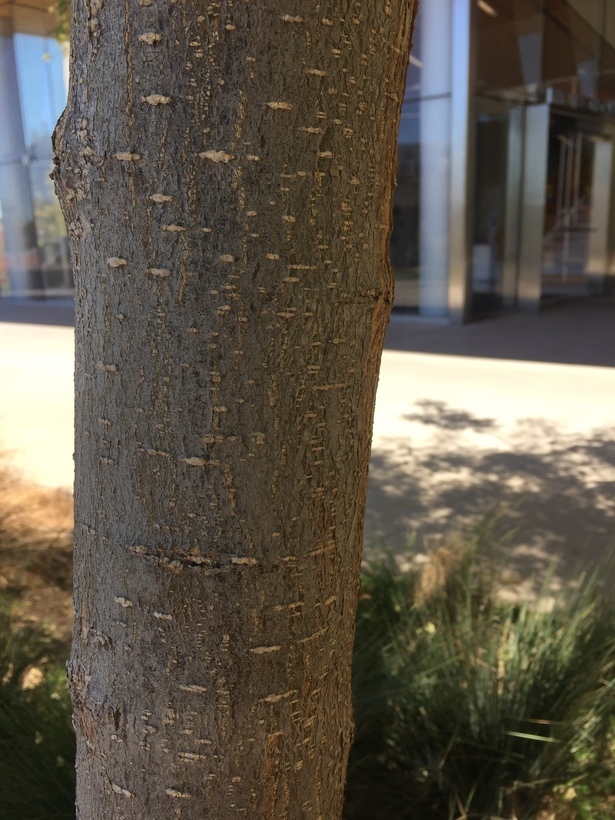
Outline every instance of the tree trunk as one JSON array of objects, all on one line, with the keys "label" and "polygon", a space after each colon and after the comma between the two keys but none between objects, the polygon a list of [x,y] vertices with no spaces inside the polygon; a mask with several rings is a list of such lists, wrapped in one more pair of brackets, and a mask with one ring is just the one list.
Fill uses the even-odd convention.
[{"label": "tree trunk", "polygon": [[56,129],[56,182],[71,241],[76,283],[76,500],[74,645],[69,672],[78,741],[78,816],[84,819],[253,818],[339,818],[352,726],[350,671],[374,396],[393,286],[388,257],[397,132],[414,8],[412,0],[235,1],[91,0],[74,4],[69,104]]}]

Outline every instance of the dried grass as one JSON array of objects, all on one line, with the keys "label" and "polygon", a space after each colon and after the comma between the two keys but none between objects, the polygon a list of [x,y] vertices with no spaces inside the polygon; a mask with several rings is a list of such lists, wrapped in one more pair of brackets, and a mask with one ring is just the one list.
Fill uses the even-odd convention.
[{"label": "dried grass", "polygon": [[0,463],[0,607],[11,607],[12,621],[17,624],[33,623],[44,626],[56,637],[66,641],[70,633],[72,613],[70,603],[70,593],[72,585],[72,544],[73,504],[71,494],[64,490],[41,487],[25,481],[7,465]]},{"label": "dried grass", "polygon": [[7,466],[0,466],[0,547],[3,551],[36,547],[42,543],[47,544],[60,540],[71,540],[73,505],[71,495],[67,490],[41,487],[27,482]]}]

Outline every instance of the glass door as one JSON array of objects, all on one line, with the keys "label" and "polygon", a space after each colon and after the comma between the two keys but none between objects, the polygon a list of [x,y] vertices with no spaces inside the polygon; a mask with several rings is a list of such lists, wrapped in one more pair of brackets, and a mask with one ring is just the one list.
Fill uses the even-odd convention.
[{"label": "glass door", "polygon": [[494,100],[477,98],[477,112],[471,281],[471,316],[477,317],[514,306],[516,298],[519,218],[522,178],[523,126],[523,111],[521,107]]},{"label": "glass door", "polygon": [[506,106],[494,101],[479,99],[477,105],[474,205],[474,221],[471,274],[471,315],[478,316],[500,309],[502,301],[502,277],[504,250],[506,190],[506,162],[508,127]]},{"label": "glass door", "polygon": [[553,114],[550,126],[541,284],[542,297],[572,296],[601,291],[607,268],[608,223],[612,162],[612,142],[601,134],[592,132],[590,124]]}]

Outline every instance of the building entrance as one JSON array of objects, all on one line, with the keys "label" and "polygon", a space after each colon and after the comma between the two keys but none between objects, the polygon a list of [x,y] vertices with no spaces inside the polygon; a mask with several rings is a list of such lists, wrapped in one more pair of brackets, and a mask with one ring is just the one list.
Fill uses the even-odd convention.
[{"label": "building entrance", "polygon": [[603,292],[609,263],[609,228],[613,163],[613,141],[603,120],[569,115],[556,111],[548,104],[522,107],[489,100],[477,100],[477,114],[472,257],[470,270],[469,313],[475,318],[506,308],[537,311],[541,303],[549,299]]},{"label": "building entrance", "polygon": [[613,150],[612,141],[589,123],[583,123],[553,113],[551,118],[549,133],[544,229],[542,253],[541,291],[543,299],[555,296],[584,294],[603,290],[608,261],[608,228]]}]

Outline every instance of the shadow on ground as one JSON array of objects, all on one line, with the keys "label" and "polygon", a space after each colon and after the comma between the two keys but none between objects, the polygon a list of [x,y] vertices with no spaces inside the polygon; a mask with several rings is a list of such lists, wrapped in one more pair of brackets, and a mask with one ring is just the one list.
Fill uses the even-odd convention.
[{"label": "shadow on ground", "polygon": [[395,313],[387,331],[385,345],[387,349],[458,356],[546,362],[607,367],[615,367],[615,349],[613,328],[615,320],[615,294],[608,296],[592,296],[567,300],[544,306],[539,314],[516,313],[461,325],[414,321],[400,312]]},{"label": "shadow on ground", "polygon": [[534,573],[541,574],[556,555],[562,556],[561,575],[569,577],[581,568],[590,569],[601,558],[610,554],[615,546],[615,448],[612,429],[594,429],[588,436],[570,432],[544,420],[527,418],[503,429],[495,419],[479,418],[436,401],[418,401],[403,419],[409,423],[407,440],[379,438],[372,453],[366,520],[366,557],[383,545],[403,560],[411,532],[416,534],[416,549],[423,553],[439,543],[441,537],[474,525],[486,516],[498,516],[498,534],[505,536],[508,564],[525,578]]}]

